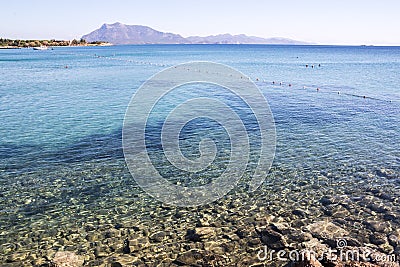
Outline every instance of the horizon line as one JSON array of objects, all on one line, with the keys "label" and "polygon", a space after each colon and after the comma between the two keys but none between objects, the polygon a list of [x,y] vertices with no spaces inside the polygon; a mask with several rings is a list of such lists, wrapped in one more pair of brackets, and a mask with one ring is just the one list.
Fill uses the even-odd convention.
[{"label": "horizon line", "polygon": [[[359,44],[333,43],[315,43],[304,41],[300,41],[306,44],[271,44],[249,43],[178,43],[174,44],[170,43],[155,43],[133,44],[116,44],[110,43],[114,46],[133,45],[261,45],[282,46],[350,46],[373,47],[400,47],[400,44],[385,44],[381,43],[377,44],[365,44],[367,43]],[[0,39],[17,40],[43,41],[48,40],[64,41],[68,41],[84,39],[83,37],[70,39],[50,38],[12,38],[4,37],[0,36]],[[258,37],[260,38],[270,39],[277,38],[281,38],[288,39],[296,41],[300,40],[295,40],[290,38],[282,37]],[[257,37],[259,36],[250,36],[253,37]],[[188,37],[183,37],[186,38]],[[106,42],[109,43],[111,42]]]}]

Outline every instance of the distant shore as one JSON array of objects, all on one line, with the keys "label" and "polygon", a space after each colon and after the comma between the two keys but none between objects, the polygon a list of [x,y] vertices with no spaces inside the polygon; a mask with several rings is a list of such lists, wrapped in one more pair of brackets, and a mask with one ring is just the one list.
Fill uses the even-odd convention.
[{"label": "distant shore", "polygon": [[112,44],[108,42],[97,41],[95,42],[87,42],[83,39],[77,40],[76,39],[72,40],[53,40],[55,39],[49,40],[22,40],[16,39],[16,40],[0,38],[0,49],[10,49],[29,48],[45,46],[48,47],[57,47],[61,46],[65,47],[86,46],[111,46]]}]

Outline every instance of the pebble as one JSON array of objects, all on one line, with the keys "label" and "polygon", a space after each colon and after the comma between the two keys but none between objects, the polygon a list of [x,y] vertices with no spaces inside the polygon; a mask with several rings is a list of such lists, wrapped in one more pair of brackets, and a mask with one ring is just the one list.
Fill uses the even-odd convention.
[{"label": "pebble", "polygon": [[300,243],[305,242],[310,240],[312,239],[312,235],[309,233],[305,233],[299,230],[293,229],[291,229],[291,230],[287,235],[288,240],[295,241],[293,242]]},{"label": "pebble", "polygon": [[201,240],[199,235],[197,234],[195,230],[191,229],[189,230],[187,230],[186,237],[186,239],[190,241],[197,242]]},{"label": "pebble", "polygon": [[260,238],[249,238],[247,242],[248,244],[249,245],[254,247],[257,246],[261,245],[261,241]]},{"label": "pebble", "polygon": [[214,227],[197,227],[196,229],[195,227],[195,232],[199,237],[201,240],[210,238],[211,237],[216,235],[216,232]]},{"label": "pebble", "polygon": [[84,264],[84,260],[82,256],[76,255],[75,253],[68,251],[58,251],[55,255],[52,261],[57,267],[78,267],[83,265]]},{"label": "pebble", "polygon": [[380,245],[384,244],[388,242],[386,236],[383,234],[379,233],[375,233],[370,235],[369,239],[371,243],[376,245]]},{"label": "pebble", "polygon": [[175,262],[180,265],[195,265],[203,259],[203,254],[201,253],[197,250],[190,250],[177,257],[177,259],[173,262]]},{"label": "pebble", "polygon": [[270,228],[264,228],[266,229],[261,229],[257,230],[260,236],[262,243],[266,245],[270,248],[278,250],[283,249],[288,246],[288,245],[283,235],[275,231]]},{"label": "pebble", "polygon": [[391,179],[389,178],[395,178],[395,173],[394,171],[389,169],[381,168],[380,170],[379,168],[376,172],[377,175],[383,177]]},{"label": "pebble", "polygon": [[380,250],[384,253],[389,255],[393,253],[394,251],[393,245],[392,247],[390,244],[386,243],[385,244],[379,245]]},{"label": "pebble", "polygon": [[167,240],[167,235],[164,231],[160,231],[160,232],[155,233],[149,236],[149,239],[156,242],[161,242],[165,240],[166,238]]},{"label": "pebble", "polygon": [[108,254],[103,250],[99,247],[96,247],[94,250],[94,254],[96,258],[100,258],[108,256]]},{"label": "pebble", "polygon": [[348,236],[348,232],[342,228],[330,222],[324,221],[320,221],[312,224],[307,227],[311,234],[316,237],[324,240],[325,239],[335,239],[343,237]]},{"label": "pebble", "polygon": [[387,233],[391,231],[391,227],[389,223],[388,222],[374,221],[373,221],[369,220],[371,221],[366,221],[365,224],[367,228],[368,229],[374,232],[385,233]]},{"label": "pebble", "polygon": [[307,213],[306,215],[306,212],[300,209],[294,209],[292,213],[297,216],[302,217],[306,217]]},{"label": "pebble", "polygon": [[12,262],[19,262],[23,261],[28,257],[28,253],[26,252],[17,252],[19,253],[14,253],[7,257],[7,261]]},{"label": "pebble", "polygon": [[375,203],[370,203],[372,204],[367,205],[367,209],[368,207],[369,209],[378,213],[384,213],[391,210],[389,209],[391,208],[386,207],[382,205],[379,205]]},{"label": "pebble", "polygon": [[131,252],[129,239],[126,238],[123,243],[122,253],[123,252],[125,254],[129,254]]},{"label": "pebble", "polygon": [[320,203],[325,206],[329,205],[334,203],[333,199],[329,197],[325,196],[320,199]]}]

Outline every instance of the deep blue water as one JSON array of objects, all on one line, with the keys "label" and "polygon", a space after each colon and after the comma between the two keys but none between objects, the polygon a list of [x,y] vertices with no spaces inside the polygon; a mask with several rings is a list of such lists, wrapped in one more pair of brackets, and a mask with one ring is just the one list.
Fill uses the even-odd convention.
[{"label": "deep blue water", "polygon": [[[398,71],[400,64],[400,47],[276,46],[249,45],[150,45],[138,46],[58,48],[43,52],[24,49],[0,51],[0,116],[1,120],[0,135],[0,158],[8,159],[1,166],[6,169],[11,167],[6,163],[9,159],[15,164],[28,158],[31,164],[42,162],[39,158],[54,155],[54,161],[75,158],[80,160],[104,153],[104,149],[114,150],[110,145],[118,135],[122,125],[125,110],[132,95],[141,83],[165,67],[189,61],[211,61],[226,64],[237,69],[254,80],[268,99],[278,127],[278,138],[293,141],[296,135],[303,138],[302,147],[315,146],[321,142],[318,152],[323,154],[329,145],[326,140],[353,152],[348,156],[355,162],[359,161],[358,153],[372,162],[398,165],[399,121],[400,82]],[[297,145],[283,148],[289,150],[296,149]],[[110,137],[107,147],[102,143]],[[93,148],[98,141],[100,148]],[[32,153],[36,159],[29,158]]]}]

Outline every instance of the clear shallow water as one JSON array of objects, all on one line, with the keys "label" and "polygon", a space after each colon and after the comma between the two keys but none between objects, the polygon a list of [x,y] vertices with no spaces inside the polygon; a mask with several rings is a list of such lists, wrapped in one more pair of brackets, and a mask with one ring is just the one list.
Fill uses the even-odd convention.
[{"label": "clear shallow water", "polygon": [[[49,51],[17,50],[0,50],[0,57],[0,230],[3,255],[23,251],[42,251],[64,249],[76,251],[81,254],[93,254],[93,248],[81,244],[90,231],[84,225],[97,225],[100,233],[119,223],[144,224],[155,228],[160,227],[156,220],[170,221],[170,214],[137,187],[126,168],[121,147],[121,131],[125,110],[133,93],[147,79],[165,67],[189,61],[207,60],[232,66],[250,77],[266,96],[274,116],[277,130],[277,149],[273,166],[263,186],[250,198],[239,190],[222,200],[221,205],[239,198],[247,205],[258,207],[272,206],[270,213],[286,218],[292,209],[297,207],[308,211],[306,219],[336,218],[324,212],[319,203],[321,197],[327,194],[361,198],[352,202],[356,210],[382,200],[369,198],[376,196],[375,190],[391,195],[380,204],[390,207],[390,211],[400,217],[400,210],[397,202],[400,167],[400,81],[398,71],[400,67],[400,47],[350,47],[231,45],[150,45],[136,46],[58,48]],[[210,176],[217,175],[225,165],[224,132],[211,122],[199,121],[197,126],[184,130],[183,146],[187,155],[196,156],[199,134],[222,138],[220,159],[205,174],[188,178],[183,174],[168,178],[195,184],[209,181]],[[59,232],[82,227],[82,239],[64,245],[48,241],[56,238]],[[350,216],[364,220],[390,221],[394,228],[398,227],[399,220],[359,210]],[[153,158],[161,172],[168,176],[174,174],[161,154],[155,137]],[[197,95],[189,90],[171,97],[175,101]],[[187,214],[189,222],[195,222],[202,210],[189,210]],[[257,134],[250,140],[257,151]],[[172,230],[181,220],[175,218],[171,223]],[[149,135],[158,133],[158,129],[150,130]],[[348,224],[351,235],[358,236]],[[216,88],[211,93],[222,94]]]}]

